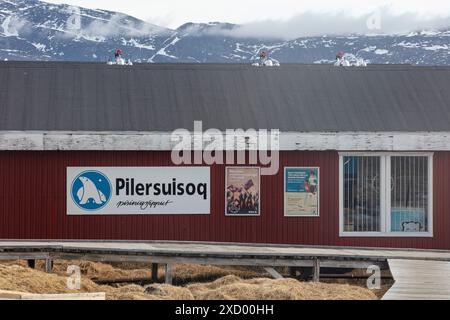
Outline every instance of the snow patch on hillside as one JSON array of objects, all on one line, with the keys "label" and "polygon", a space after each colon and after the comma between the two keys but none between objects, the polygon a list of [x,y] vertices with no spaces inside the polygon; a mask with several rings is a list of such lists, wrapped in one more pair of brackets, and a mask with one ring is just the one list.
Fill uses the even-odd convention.
[{"label": "snow patch on hillside", "polygon": [[372,52],[376,50],[378,48],[375,46],[371,46],[361,49],[361,51],[368,52]]},{"label": "snow patch on hillside", "polygon": [[374,52],[375,54],[380,55],[385,55],[389,53],[389,50],[383,49],[376,49]]},{"label": "snow patch on hillside", "polygon": [[447,50],[450,49],[450,47],[447,45],[435,45],[431,46],[425,47],[422,49],[426,50],[431,51],[443,50]]},{"label": "snow patch on hillside", "polygon": [[399,43],[396,45],[401,47],[415,49],[420,47],[421,46],[420,43],[416,43],[403,41]]},{"label": "snow patch on hillside", "polygon": [[1,25],[3,32],[3,34],[7,37],[16,37],[20,34],[18,34],[18,30],[15,29],[12,24],[13,16],[9,15],[11,16],[6,17]]},{"label": "snow patch on hillside", "polygon": [[149,61],[153,62],[153,59],[158,55],[168,57],[173,59],[177,59],[177,57],[169,54],[166,50],[171,46],[175,45],[177,42],[181,40],[179,37],[175,36],[170,43],[161,48],[158,52],[149,59]]},{"label": "snow patch on hillside", "polygon": [[141,49],[152,50],[152,51],[156,49],[153,45],[145,44],[141,43],[137,40],[133,38],[128,40],[124,38],[122,38],[122,44],[126,46],[132,46]]},{"label": "snow patch on hillside", "polygon": [[45,44],[37,43],[30,43],[38,50],[44,52],[46,51],[46,46]]}]

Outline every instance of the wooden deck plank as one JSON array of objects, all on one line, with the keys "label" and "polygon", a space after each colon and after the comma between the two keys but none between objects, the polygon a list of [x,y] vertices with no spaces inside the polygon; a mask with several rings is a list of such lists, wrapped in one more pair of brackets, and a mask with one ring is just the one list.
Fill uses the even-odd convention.
[{"label": "wooden deck plank", "polygon": [[14,291],[0,290],[0,300],[105,300],[107,295],[103,292],[91,293],[79,293],[57,294],[37,294],[20,292]]},{"label": "wooden deck plank", "polygon": [[450,272],[450,262],[436,261],[398,260],[388,259],[390,270],[395,282],[391,289],[383,297],[384,300],[450,300],[450,277],[448,276]]}]

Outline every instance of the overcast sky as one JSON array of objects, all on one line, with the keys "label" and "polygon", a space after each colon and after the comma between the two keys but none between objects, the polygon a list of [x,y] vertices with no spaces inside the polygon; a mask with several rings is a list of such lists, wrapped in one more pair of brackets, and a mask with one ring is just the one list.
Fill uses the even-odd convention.
[{"label": "overcast sky", "polygon": [[66,3],[85,7],[106,9],[126,13],[158,25],[175,28],[186,22],[206,22],[215,21],[247,24],[241,31],[244,35],[257,33],[263,31],[269,35],[279,35],[284,34],[288,37],[328,33],[351,32],[367,32],[368,27],[380,27],[384,33],[403,32],[410,30],[439,28],[444,26],[450,26],[450,1],[446,0],[309,0],[199,0],[45,0],[54,3]]}]

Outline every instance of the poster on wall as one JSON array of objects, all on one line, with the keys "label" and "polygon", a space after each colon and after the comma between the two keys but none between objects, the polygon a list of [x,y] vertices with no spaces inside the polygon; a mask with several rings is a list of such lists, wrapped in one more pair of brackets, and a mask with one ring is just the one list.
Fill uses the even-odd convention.
[{"label": "poster on wall", "polygon": [[312,216],[319,217],[319,168],[303,167],[286,167],[284,174],[284,215],[288,217],[308,216]]},{"label": "poster on wall", "polygon": [[162,214],[210,214],[210,168],[204,167],[67,167],[67,215],[139,215]]},{"label": "poster on wall", "polygon": [[233,216],[256,216],[260,215],[260,168],[248,167],[226,167],[226,207],[225,209],[226,215]]}]

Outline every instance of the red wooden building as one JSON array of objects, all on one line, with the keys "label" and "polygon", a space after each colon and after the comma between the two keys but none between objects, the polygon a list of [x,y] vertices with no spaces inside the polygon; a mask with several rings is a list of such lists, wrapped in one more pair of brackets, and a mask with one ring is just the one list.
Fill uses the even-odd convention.
[{"label": "red wooden building", "polygon": [[[275,68],[262,68],[240,65],[153,65],[113,66],[83,63],[4,62],[0,64],[0,239],[169,240],[291,244],[450,249],[450,67],[372,66],[362,68],[345,68],[326,66],[286,65]],[[217,135],[229,129],[242,129],[240,136],[251,150],[254,131],[272,130],[275,138],[271,146],[281,151],[270,153],[270,164],[258,157],[256,164],[248,152],[245,163],[212,163],[205,157],[194,163],[174,163],[174,130],[182,129],[193,134],[195,121],[202,121],[203,139],[212,128]],[[263,172],[270,167],[277,167],[277,172]],[[237,149],[237,143],[222,149]],[[194,137],[189,146],[196,144]]]}]

